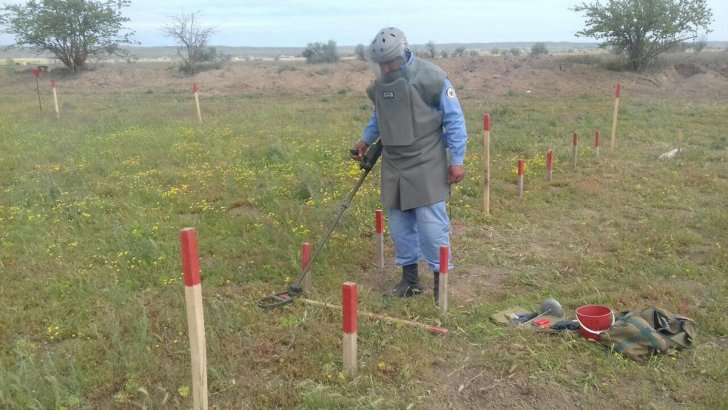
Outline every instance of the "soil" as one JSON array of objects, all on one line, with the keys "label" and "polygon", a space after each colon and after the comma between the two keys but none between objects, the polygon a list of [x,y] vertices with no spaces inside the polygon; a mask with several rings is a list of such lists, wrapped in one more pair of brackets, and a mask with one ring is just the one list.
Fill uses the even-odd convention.
[{"label": "soil", "polygon": [[[621,84],[623,97],[635,96],[660,99],[728,101],[728,51],[665,57],[660,69],[646,74],[613,71],[580,62],[584,59],[561,55],[544,55],[536,57],[515,57],[489,56],[439,59],[435,62],[447,72],[461,99],[492,99],[515,93],[566,98],[575,98],[586,94],[613,97],[616,82]],[[230,63],[222,69],[210,70],[191,76],[182,75],[170,62],[118,63],[101,63],[80,74],[72,75],[56,65],[43,75],[44,80],[57,79],[60,87],[70,93],[85,94],[141,93],[174,93],[191,92],[193,80],[198,83],[201,96],[237,95],[242,94],[321,96],[343,92],[362,94],[375,74],[366,62],[346,60],[338,64],[313,65],[297,60],[258,60]],[[499,408],[532,408],[544,406],[529,384],[527,375],[505,373],[500,375],[486,374],[471,366],[454,375],[449,369],[441,369],[453,402],[464,408],[479,408],[484,402]],[[505,268],[489,268],[478,266],[459,266],[449,280],[450,299],[466,305],[503,293],[510,272]],[[363,286],[375,292],[384,292],[396,283],[398,269],[392,265],[391,244],[387,245],[385,270],[392,278],[383,282],[382,274],[375,269],[366,269],[360,274]],[[30,74],[31,66],[8,66],[6,70],[0,70],[0,82],[6,92],[22,92],[36,85]],[[580,396],[558,391],[559,397],[553,396],[546,407],[566,402],[568,407],[582,407]],[[231,214],[256,212],[247,203],[234,204]],[[423,275],[425,294],[431,296],[432,282],[428,275]],[[455,225],[453,236],[467,235],[467,228]],[[717,341],[717,348],[725,349],[728,345],[725,337]],[[429,272],[423,264],[420,272]],[[545,249],[532,249],[535,254]]]},{"label": "soil", "polygon": [[[542,55],[534,57],[489,56],[437,59],[436,63],[447,72],[461,98],[497,97],[512,93],[570,97],[591,94],[613,96],[616,82],[621,84],[624,97],[634,96],[660,98],[728,100],[728,51],[714,51],[697,54],[682,54],[668,55],[659,61],[660,68],[646,74],[608,70],[600,67],[607,66],[607,55]],[[362,93],[374,76],[373,68],[366,62],[348,59],[338,64],[308,64],[300,60],[260,60],[232,62],[219,69],[215,69],[188,76],[181,73],[171,62],[105,63],[91,65],[87,71],[73,75],[58,65],[50,65],[42,77],[59,80],[59,86],[70,92],[83,94],[125,92],[133,93],[146,92],[162,93],[191,91],[193,80],[198,83],[201,96],[240,94],[287,95],[323,95],[341,92]],[[30,65],[16,65],[7,70],[0,70],[0,82],[13,88],[27,88],[32,81]]]}]

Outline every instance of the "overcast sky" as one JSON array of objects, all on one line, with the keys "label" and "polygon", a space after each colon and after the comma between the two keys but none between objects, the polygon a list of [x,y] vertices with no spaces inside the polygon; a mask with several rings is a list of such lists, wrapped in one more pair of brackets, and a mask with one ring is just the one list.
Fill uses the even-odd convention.
[{"label": "overcast sky", "polygon": [[[130,7],[123,9],[123,15],[131,19],[126,25],[136,32],[135,39],[145,46],[173,45],[172,41],[160,34],[160,28],[171,22],[169,17],[186,12],[199,12],[202,25],[215,27],[216,31],[211,40],[210,45],[249,46],[283,46],[302,47],[312,42],[336,41],[339,46],[366,44],[381,27],[395,26],[403,30],[412,44],[423,44],[427,42],[446,43],[535,41],[596,41],[589,38],[575,38],[574,33],[583,28],[584,17],[569,8],[582,2],[574,0],[362,0],[234,0],[208,1],[202,0],[146,1],[132,0]],[[706,0],[714,16],[713,32],[702,38],[709,41],[728,41],[728,0]],[[0,45],[13,43],[13,38],[3,34],[0,38]],[[0,0],[3,4],[26,2]]]}]

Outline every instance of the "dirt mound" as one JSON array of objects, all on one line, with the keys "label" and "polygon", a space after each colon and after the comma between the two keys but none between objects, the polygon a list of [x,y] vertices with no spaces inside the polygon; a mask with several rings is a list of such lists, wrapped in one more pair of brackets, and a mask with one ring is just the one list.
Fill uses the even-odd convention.
[{"label": "dirt mound", "polygon": [[[611,71],[603,68],[604,64],[598,58],[566,55],[544,55],[533,57],[487,56],[441,59],[435,60],[449,75],[461,97],[477,98],[502,96],[514,93],[524,93],[568,98],[584,95],[613,95],[615,85],[618,81],[625,91],[625,96],[728,100],[728,52],[714,52],[701,55],[671,57],[662,62],[663,68],[649,74]],[[256,60],[229,63],[225,68],[207,71],[191,76],[182,75],[170,62],[120,63],[101,63],[78,75],[70,75],[57,67],[44,75],[46,79],[58,79],[60,88],[72,93],[111,93],[115,92],[152,93],[191,92],[193,80],[198,82],[201,95],[257,94],[268,95],[282,94],[319,95],[348,92],[362,93],[374,76],[372,69],[365,61],[346,60],[338,64],[311,65],[299,60]],[[35,85],[30,72],[30,66],[8,66],[6,70],[0,70],[1,81],[18,91]]]}]

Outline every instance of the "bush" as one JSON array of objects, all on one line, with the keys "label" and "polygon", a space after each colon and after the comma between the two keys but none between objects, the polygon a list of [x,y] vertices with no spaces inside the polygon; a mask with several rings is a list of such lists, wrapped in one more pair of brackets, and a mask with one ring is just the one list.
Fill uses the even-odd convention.
[{"label": "bush", "polygon": [[531,48],[530,56],[535,56],[541,54],[549,54],[546,44],[542,42],[537,42],[536,44],[535,42]]},{"label": "bush", "polygon": [[336,42],[333,40],[329,40],[327,44],[323,44],[318,42],[308,44],[306,49],[303,51],[302,55],[308,63],[334,63],[339,62],[338,52]]}]

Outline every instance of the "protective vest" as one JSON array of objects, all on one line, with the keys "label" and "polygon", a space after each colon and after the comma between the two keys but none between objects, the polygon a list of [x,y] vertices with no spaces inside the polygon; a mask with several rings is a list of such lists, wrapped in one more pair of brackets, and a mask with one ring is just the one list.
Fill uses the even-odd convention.
[{"label": "protective vest", "polygon": [[450,188],[447,183],[448,167],[446,148],[442,136],[442,112],[435,108],[439,106],[441,93],[445,83],[446,74],[433,64],[415,57],[409,69],[402,71],[400,77],[387,82],[383,79],[376,80],[367,89],[367,95],[374,102],[377,121],[383,146],[381,176],[381,197],[383,205],[387,208],[405,210],[424,206],[447,199],[450,195]]}]

